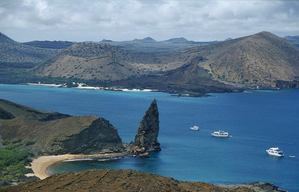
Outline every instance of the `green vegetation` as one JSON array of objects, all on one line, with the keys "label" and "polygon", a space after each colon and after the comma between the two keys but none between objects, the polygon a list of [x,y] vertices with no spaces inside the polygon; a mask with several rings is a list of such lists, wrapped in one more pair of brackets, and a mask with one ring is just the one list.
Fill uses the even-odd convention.
[{"label": "green vegetation", "polygon": [[31,155],[23,146],[21,143],[17,142],[18,143],[5,143],[5,145],[1,148],[0,149],[0,180],[2,185],[8,184],[14,182],[18,182],[20,181],[25,177],[23,176],[31,170],[25,168],[25,166],[29,163],[29,159]]}]

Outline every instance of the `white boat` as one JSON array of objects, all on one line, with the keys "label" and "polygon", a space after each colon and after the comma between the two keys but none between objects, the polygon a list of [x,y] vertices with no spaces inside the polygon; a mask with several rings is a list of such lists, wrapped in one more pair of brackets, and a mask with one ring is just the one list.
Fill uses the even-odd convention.
[{"label": "white boat", "polygon": [[269,154],[268,155],[279,157],[283,157],[284,155],[282,150],[281,150],[277,147],[272,147],[268,149],[265,151]]},{"label": "white boat", "polygon": [[215,137],[225,138],[230,137],[229,133],[221,130],[217,131],[215,131],[210,134]]},{"label": "white boat", "polygon": [[194,126],[190,127],[190,130],[194,131],[198,131],[199,129],[200,128],[196,125],[192,125]]}]

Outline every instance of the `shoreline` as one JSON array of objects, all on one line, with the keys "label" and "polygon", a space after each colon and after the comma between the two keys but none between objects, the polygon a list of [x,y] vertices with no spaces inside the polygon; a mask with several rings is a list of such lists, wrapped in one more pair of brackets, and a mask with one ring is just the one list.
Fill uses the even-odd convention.
[{"label": "shoreline", "polygon": [[142,93],[157,92],[169,94],[172,96],[179,97],[208,97],[212,94],[234,93],[244,93],[254,91],[275,91],[291,89],[299,89],[299,88],[278,88],[280,87],[274,88],[267,87],[259,88],[255,88],[249,87],[245,88],[241,88],[230,91],[210,92],[205,92],[201,93],[197,92],[190,92],[172,91],[156,89],[151,89],[143,88],[145,89],[139,88],[127,88],[107,87],[94,87],[90,86],[84,87],[72,87],[62,86],[65,84],[61,84],[33,83],[0,83],[0,84],[7,85],[20,85],[37,86],[53,88],[72,88],[80,90],[98,90],[103,91],[124,92],[129,92]]},{"label": "shoreline", "polygon": [[77,86],[74,86],[68,87],[66,83],[62,84],[46,83],[42,83],[38,82],[40,83],[25,83],[25,85],[38,86],[48,87],[59,88],[73,88],[87,90],[98,90],[109,91],[113,91],[132,92],[155,92],[159,91],[155,89],[141,88],[143,89],[137,88],[125,88],[114,86],[90,86],[84,83],[76,83]]},{"label": "shoreline", "polygon": [[49,168],[54,165],[65,161],[80,161],[91,160],[104,159],[111,160],[125,157],[129,154],[125,153],[99,153],[97,154],[88,154],[90,155],[82,154],[68,154],[58,155],[40,156],[35,159],[31,162],[31,168],[35,177],[37,177],[42,180],[52,175],[49,172]]},{"label": "shoreline", "polygon": [[[34,86],[38,87],[38,86],[42,87],[57,88],[71,88],[81,90],[85,90],[104,91],[121,92],[125,92],[129,93],[131,92],[138,93],[142,93],[157,92],[169,94],[172,96],[179,97],[206,97],[211,95],[209,94],[218,93],[235,93],[244,92],[245,89],[237,89],[230,91],[210,92],[200,92],[180,91],[171,90],[159,89],[139,88],[128,88],[111,86],[105,87],[82,86],[79,86],[69,87],[63,84],[47,83],[29,83],[23,82],[25,83],[0,83],[0,84],[7,85],[23,85]],[[248,89],[249,90],[256,90],[254,89]]]}]

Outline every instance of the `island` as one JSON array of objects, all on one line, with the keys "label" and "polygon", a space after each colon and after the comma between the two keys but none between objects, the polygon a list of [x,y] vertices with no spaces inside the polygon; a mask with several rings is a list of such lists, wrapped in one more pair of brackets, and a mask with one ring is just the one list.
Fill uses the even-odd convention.
[{"label": "island", "polygon": [[[26,156],[22,156],[23,166],[27,165],[32,169],[33,175],[41,179],[46,179],[49,175],[47,171],[48,167],[58,162],[68,160],[104,159],[109,160],[133,155],[143,157],[149,156],[152,152],[161,150],[157,141],[159,130],[159,114],[156,100],[153,101],[144,116],[137,131],[135,141],[130,144],[123,143],[115,127],[107,120],[101,117],[89,116],[73,116],[55,112],[53,113],[43,112],[21,105],[6,100],[0,99],[0,139],[2,148],[15,150],[13,154],[17,154],[17,150],[22,152],[26,150]],[[25,178],[21,174],[10,175],[9,171],[4,171],[7,175],[4,174],[2,183],[7,185],[22,182]],[[27,170],[26,174],[31,174]],[[32,160],[31,165],[28,163]],[[6,154],[8,152],[2,151]],[[22,167],[22,165],[17,166]]]}]

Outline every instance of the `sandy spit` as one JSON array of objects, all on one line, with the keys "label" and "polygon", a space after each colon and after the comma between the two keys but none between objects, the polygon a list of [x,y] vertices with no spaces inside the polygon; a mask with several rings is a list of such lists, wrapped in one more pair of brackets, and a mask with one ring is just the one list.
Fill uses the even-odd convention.
[{"label": "sandy spit", "polygon": [[31,164],[31,167],[34,175],[40,179],[44,179],[50,176],[50,174],[48,170],[49,167],[57,163],[65,161],[74,161],[79,160],[77,161],[82,161],[86,159],[88,160],[93,159],[108,159],[121,158],[126,156],[128,154],[124,153],[102,153],[98,154],[93,154],[89,155],[79,154],[69,154],[57,155],[45,156],[41,156],[33,160]]}]

